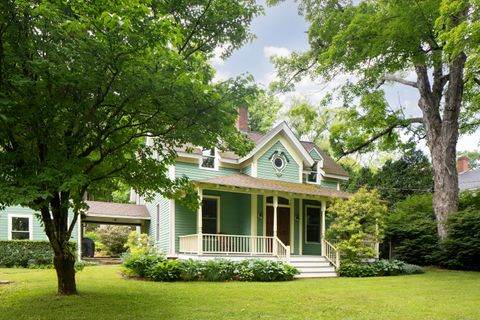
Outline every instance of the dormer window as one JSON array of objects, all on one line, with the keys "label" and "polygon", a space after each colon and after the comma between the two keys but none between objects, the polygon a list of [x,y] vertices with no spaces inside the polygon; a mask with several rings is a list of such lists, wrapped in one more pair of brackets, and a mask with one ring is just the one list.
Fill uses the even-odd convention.
[{"label": "dormer window", "polygon": [[200,161],[200,167],[203,168],[208,169],[212,169],[216,170],[217,168],[217,160],[216,158],[217,152],[215,148],[210,148],[212,149],[203,149],[202,153],[202,157]]},{"label": "dormer window", "polygon": [[309,172],[310,173],[307,173],[306,181],[309,183],[318,183],[318,162],[315,162],[313,166],[311,168]]}]

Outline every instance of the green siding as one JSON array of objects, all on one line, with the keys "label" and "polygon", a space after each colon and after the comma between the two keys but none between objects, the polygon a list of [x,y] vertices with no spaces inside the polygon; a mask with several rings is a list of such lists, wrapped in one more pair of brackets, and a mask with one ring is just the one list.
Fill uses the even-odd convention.
[{"label": "green siding", "polygon": [[[219,233],[235,235],[250,235],[251,225],[251,196],[252,195],[219,191],[203,190],[203,196],[216,196],[220,197],[220,228]],[[178,236],[192,234],[196,234],[197,213],[177,203],[175,207],[176,215],[176,249],[178,253],[179,243]]]},{"label": "green siding", "polygon": [[221,176],[225,176],[229,175],[238,174],[240,171],[236,169],[220,167],[218,170],[214,170],[199,168],[198,164],[182,162],[176,161],[175,174],[177,178],[185,176],[193,180],[202,180]]},{"label": "green siding", "polygon": [[331,181],[321,180],[320,185],[327,188],[334,189],[336,190],[337,188],[337,182],[333,181]]},{"label": "green siding", "polygon": [[[35,211],[25,207],[17,206],[12,207],[8,207],[4,210],[0,211],[0,240],[8,240],[8,216],[11,214],[27,215],[32,216],[32,236],[33,236],[32,240],[48,240],[48,239],[44,231],[44,227],[35,215]],[[78,224],[76,224],[72,233],[71,240],[75,242],[77,241],[78,231]],[[71,221],[72,215],[70,212],[68,221]]]},{"label": "green siding", "polygon": [[[170,231],[170,200],[164,197],[157,193],[152,202],[145,203],[148,211],[149,211],[150,217],[150,221],[148,231],[151,238],[156,242],[158,242],[158,248],[165,253],[168,252],[169,245]],[[159,239],[157,239],[157,204],[161,205],[159,215],[160,221],[159,225],[160,229],[159,235]]]},{"label": "green siding", "polygon": [[264,202],[264,196],[260,195],[258,195],[257,202],[257,235],[260,236],[264,236],[263,231],[263,218],[264,214],[263,209],[264,211],[264,205],[263,200]]},{"label": "green siding", "polygon": [[250,235],[251,226],[250,222],[251,218],[251,195],[247,194],[205,190],[204,195],[220,196],[220,228],[219,233],[238,235]]},{"label": "green siding", "polygon": [[243,173],[247,175],[251,176],[251,165],[249,165],[245,167],[240,171]]},{"label": "green siding", "polygon": [[[277,141],[273,146],[258,159],[258,165],[257,176],[261,178],[286,181],[291,182],[295,182],[300,183],[299,178],[299,165],[295,161],[291,155],[280,141]],[[276,172],[272,165],[270,158],[275,151],[280,151],[284,152],[288,159],[288,162],[281,176],[277,176]]]},{"label": "green siding", "polygon": [[303,250],[302,250],[304,255],[320,255],[321,253],[321,243],[306,243],[306,206],[308,205],[321,206],[321,202],[317,201],[305,200],[303,202],[303,236],[304,240],[303,245]]},{"label": "green siding", "polygon": [[322,159],[321,157],[315,149],[312,149],[309,153],[312,158],[316,161],[318,161]]},{"label": "green siding", "polygon": [[175,201],[175,243],[176,253],[179,249],[179,236],[193,234],[197,233],[196,226],[197,214],[177,201]]}]

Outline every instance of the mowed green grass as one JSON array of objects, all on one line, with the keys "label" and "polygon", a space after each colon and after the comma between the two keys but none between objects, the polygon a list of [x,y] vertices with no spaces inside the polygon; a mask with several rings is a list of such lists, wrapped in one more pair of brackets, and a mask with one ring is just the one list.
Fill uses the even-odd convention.
[{"label": "mowed green grass", "polygon": [[123,279],[118,266],[100,266],[87,268],[77,274],[78,296],[60,297],[56,295],[56,280],[54,270],[0,269],[0,280],[13,280],[13,284],[0,286],[0,319],[330,319],[480,319],[480,273],[436,270],[431,270],[423,275],[371,278],[336,278],[296,280],[291,282],[257,283],[227,282],[223,283],[195,282],[158,283]]}]

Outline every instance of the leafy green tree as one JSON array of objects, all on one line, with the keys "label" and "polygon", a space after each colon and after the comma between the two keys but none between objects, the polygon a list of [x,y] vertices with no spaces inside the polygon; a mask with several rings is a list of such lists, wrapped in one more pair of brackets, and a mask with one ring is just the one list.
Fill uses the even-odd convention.
[{"label": "leafy green tree", "polygon": [[299,139],[310,141],[315,143],[325,149],[329,149],[328,136],[328,132],[329,126],[334,114],[333,110],[323,108],[322,110],[321,105],[316,107],[308,101],[303,99],[293,99],[291,108],[286,113],[286,121]]},{"label": "leafy green tree", "polygon": [[252,95],[251,99],[247,101],[247,103],[249,114],[249,129],[256,132],[265,133],[272,129],[274,123],[278,118],[278,114],[283,104],[273,95],[269,92],[264,90],[258,89],[258,93],[256,95]]},{"label": "leafy green tree", "polygon": [[387,206],[382,201],[377,190],[368,191],[366,188],[362,188],[348,199],[336,199],[328,210],[329,219],[333,220],[328,229],[327,234],[327,238],[339,241],[338,245],[344,260],[352,262],[357,262],[366,257],[375,257],[375,252],[371,246],[365,245],[365,241],[375,242],[379,242],[383,239],[387,210]]},{"label": "leafy green tree", "polygon": [[[4,206],[17,204],[29,207],[38,212],[54,252],[54,265],[57,273],[59,294],[72,294],[76,292],[74,265],[75,255],[69,240],[79,215],[86,206],[83,200],[86,191],[119,181],[132,187],[147,198],[156,192],[181,200],[192,207],[199,205],[193,188],[186,179],[168,180],[168,167],[175,160],[175,148],[187,143],[207,147],[221,145],[244,155],[250,146],[234,127],[237,106],[245,103],[244,93],[245,81],[230,80],[212,85],[214,71],[207,63],[213,49],[226,43],[226,55],[252,37],[248,30],[251,19],[262,11],[253,1],[199,0],[194,2],[178,1],[109,0],[105,1],[32,1],[8,0],[0,2],[0,148],[0,204]],[[69,224],[69,211],[74,214]]]},{"label": "leafy green tree", "polygon": [[[330,128],[331,147],[338,156],[360,151],[391,150],[401,145],[400,132],[411,133],[412,139],[425,138],[432,160],[435,190],[433,199],[438,232],[442,239],[448,238],[445,224],[448,214],[458,209],[458,180],[456,168],[456,147],[459,133],[472,132],[478,128],[480,103],[478,72],[480,68],[478,30],[480,23],[480,13],[478,0],[390,0],[368,1],[320,0],[300,0],[300,11],[310,24],[309,31],[310,50],[304,53],[296,52],[289,57],[276,57],[277,71],[281,80],[277,87],[290,90],[294,83],[306,75],[330,80],[338,74],[355,75],[356,81],[345,81],[340,90],[343,102],[336,121]],[[421,117],[407,117],[403,109],[389,106],[382,89],[385,83],[394,83],[412,88],[419,94],[418,106]],[[413,81],[405,76],[409,73],[416,77]],[[270,0],[271,5],[281,1]]]},{"label": "leafy green tree", "polygon": [[345,181],[342,186],[346,191],[355,192],[362,186],[372,189],[376,188],[383,199],[388,201],[390,206],[415,194],[421,194],[433,192],[433,185],[432,168],[429,160],[420,150],[415,151],[407,151],[399,160],[387,160],[383,166],[378,171],[374,172],[369,167],[363,167],[358,170],[350,169],[350,177],[349,181]]}]

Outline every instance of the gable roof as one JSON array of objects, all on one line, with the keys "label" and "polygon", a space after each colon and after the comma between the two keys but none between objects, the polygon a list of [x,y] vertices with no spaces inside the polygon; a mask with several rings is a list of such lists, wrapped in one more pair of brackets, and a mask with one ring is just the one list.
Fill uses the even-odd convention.
[{"label": "gable roof", "polygon": [[313,149],[318,152],[323,159],[323,165],[322,170],[328,175],[335,175],[344,177],[348,177],[349,175],[342,167],[329,156],[326,152],[321,149],[314,143],[313,142],[301,141],[301,143],[305,149],[309,152]]},{"label": "gable roof", "polygon": [[247,155],[239,160],[240,163],[249,159],[254,155],[270,141],[274,137],[281,132],[284,132],[286,136],[290,141],[296,148],[302,158],[302,160],[310,166],[314,164],[315,161],[295,136],[292,131],[286,123],[287,122],[282,122],[260,138],[260,134],[251,132],[246,134],[254,141],[256,145],[254,149],[250,151]]},{"label": "gable roof", "polygon": [[469,190],[480,189],[480,169],[476,170],[470,170],[460,173],[458,176],[459,187],[460,191],[467,190]]}]

